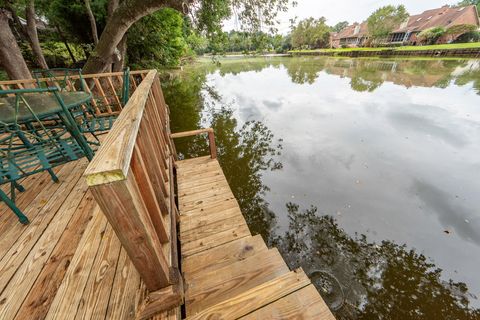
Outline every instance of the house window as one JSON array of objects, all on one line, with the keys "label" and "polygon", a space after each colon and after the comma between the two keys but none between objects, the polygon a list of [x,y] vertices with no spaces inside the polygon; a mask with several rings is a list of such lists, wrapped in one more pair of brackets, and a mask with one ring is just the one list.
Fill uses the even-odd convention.
[{"label": "house window", "polygon": [[405,33],[396,33],[392,35],[391,42],[402,42],[405,36]]}]

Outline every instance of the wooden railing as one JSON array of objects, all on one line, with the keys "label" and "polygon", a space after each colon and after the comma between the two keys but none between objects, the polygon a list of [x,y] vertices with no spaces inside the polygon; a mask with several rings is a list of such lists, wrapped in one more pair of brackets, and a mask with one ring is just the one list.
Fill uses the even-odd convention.
[{"label": "wooden railing", "polygon": [[211,158],[214,159],[217,157],[216,147],[214,134],[214,130],[211,128],[203,128],[205,129],[200,129],[186,132],[174,133],[173,133],[169,136],[173,139],[178,138],[188,137],[191,136],[204,134],[207,133],[208,135],[210,154]]},{"label": "wooden railing", "polygon": [[[92,94],[91,104],[94,109],[96,114],[100,116],[113,115],[119,114],[123,107],[122,102],[123,72],[117,72],[113,73],[109,73],[82,75],[83,78],[88,84],[85,89]],[[37,82],[43,83],[51,80],[47,78],[39,78],[41,79],[14,80],[0,81],[0,90],[20,89],[37,87]],[[147,75],[148,70],[140,70],[138,71],[130,71],[129,76],[129,90],[131,96],[138,86]],[[67,89],[73,91],[77,91],[76,86],[72,83],[80,77],[77,75],[72,75],[68,77]]]},{"label": "wooden railing", "polygon": [[183,298],[182,282],[178,266],[176,224],[178,212],[174,199],[174,147],[170,137],[169,116],[168,108],[164,100],[157,71],[151,70],[144,78],[129,100],[85,172],[87,183],[100,207],[115,231],[123,246],[142,278],[150,293],[140,310],[141,315],[137,318],[143,318],[151,314],[180,304]]}]

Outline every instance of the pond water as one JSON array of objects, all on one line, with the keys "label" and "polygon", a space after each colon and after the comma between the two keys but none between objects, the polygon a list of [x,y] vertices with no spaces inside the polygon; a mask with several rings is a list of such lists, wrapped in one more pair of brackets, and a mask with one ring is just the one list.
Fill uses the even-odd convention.
[{"label": "pond water", "polygon": [[[480,319],[480,60],[452,60],[340,59],[328,57],[224,59],[216,63],[208,60],[164,77],[163,84],[167,102],[171,109],[172,131],[176,132],[211,126],[215,129],[220,163],[253,233],[261,234],[270,246],[277,246],[291,268],[302,267],[315,283],[319,291],[339,319]],[[178,152],[187,157],[208,154],[207,140],[197,137],[178,141]]]}]

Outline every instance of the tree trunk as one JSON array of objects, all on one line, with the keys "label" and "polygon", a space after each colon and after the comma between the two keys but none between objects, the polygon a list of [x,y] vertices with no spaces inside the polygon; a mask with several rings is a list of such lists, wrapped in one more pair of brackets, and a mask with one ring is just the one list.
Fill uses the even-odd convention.
[{"label": "tree trunk", "polygon": [[26,29],[31,47],[36,61],[38,65],[43,69],[48,69],[48,67],[39,42],[36,24],[34,2],[34,0],[29,0],[26,7],[26,15],[27,25]]},{"label": "tree trunk", "polygon": [[132,0],[123,2],[117,9],[107,23],[98,43],[89,59],[88,59],[83,71],[84,74],[99,73],[103,72],[112,61],[112,57],[118,45],[131,25],[143,17],[162,8],[169,7],[181,11],[183,2],[176,0]]},{"label": "tree trunk", "polygon": [[9,25],[10,13],[6,10],[0,8],[0,63],[12,80],[17,79],[30,79],[32,78],[22,54],[14,36]]},{"label": "tree trunk", "polygon": [[97,45],[98,41],[99,41],[98,36],[97,28],[95,18],[91,9],[90,2],[90,0],[85,0],[85,5],[89,19],[91,27],[92,35],[94,44]]},{"label": "tree trunk", "polygon": [[117,46],[116,59],[113,65],[113,72],[118,72],[123,71],[125,64],[127,48],[127,32]]},{"label": "tree trunk", "polygon": [[113,14],[118,7],[119,5],[119,0],[109,0],[108,2],[107,17],[107,21],[110,20],[113,15]]},{"label": "tree trunk", "polygon": [[65,45],[68,52],[73,62],[73,64],[76,64],[77,62],[75,57],[69,45],[65,36],[58,25],[57,23],[55,26],[57,30],[59,36]]}]

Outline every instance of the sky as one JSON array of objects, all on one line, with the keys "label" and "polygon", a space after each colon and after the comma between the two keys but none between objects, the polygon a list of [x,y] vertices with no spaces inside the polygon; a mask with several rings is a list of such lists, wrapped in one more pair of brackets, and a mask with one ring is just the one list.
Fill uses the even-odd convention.
[{"label": "sky", "polygon": [[[280,25],[277,27],[280,33],[285,34],[289,32],[289,19],[297,17],[299,20],[311,17],[317,18],[324,16],[327,20],[327,24],[334,25],[341,21],[347,21],[351,23],[364,21],[375,9],[387,5],[395,5],[404,4],[409,14],[417,14],[429,9],[437,8],[447,4],[451,5],[459,2],[461,0],[402,0],[401,2],[389,0],[297,0],[297,6],[292,8],[286,13],[279,14]],[[226,31],[238,28],[234,18],[224,24],[224,28]]]}]

